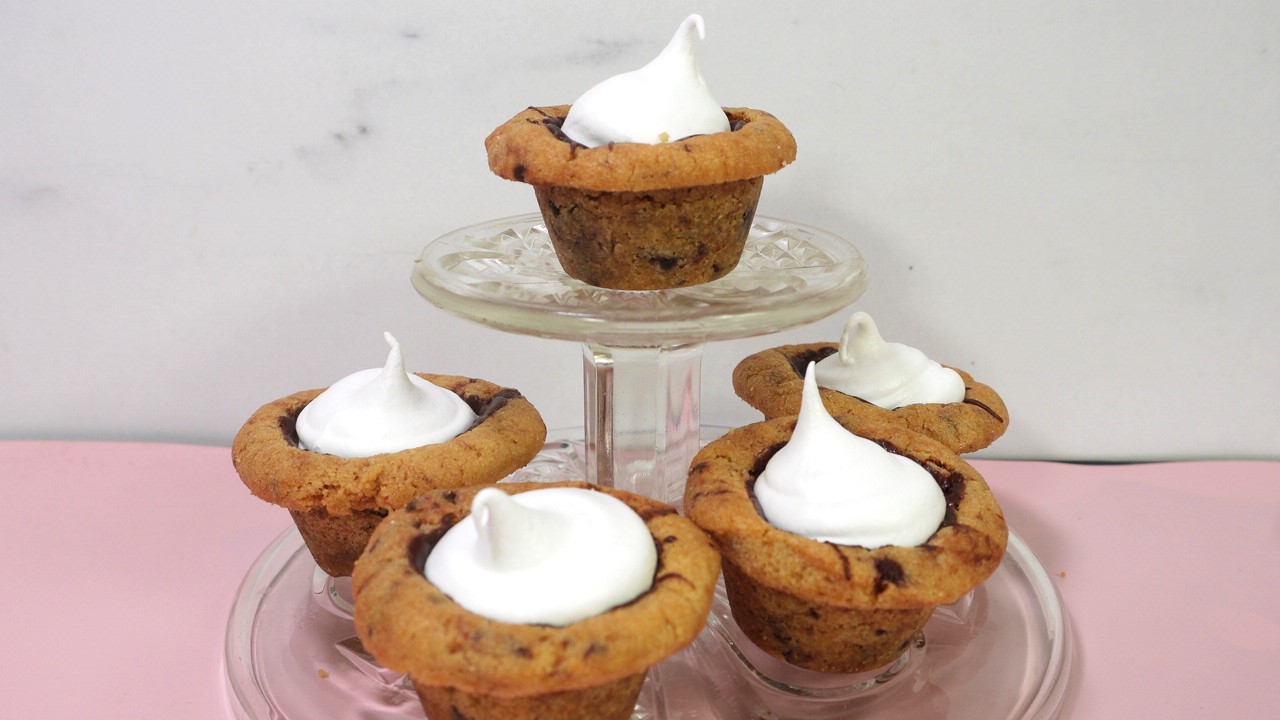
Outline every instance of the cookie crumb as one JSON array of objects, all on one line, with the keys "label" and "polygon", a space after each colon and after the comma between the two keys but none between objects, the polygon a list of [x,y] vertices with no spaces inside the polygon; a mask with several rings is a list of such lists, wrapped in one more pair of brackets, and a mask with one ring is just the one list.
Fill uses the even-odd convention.
[{"label": "cookie crumb", "polygon": [[318,671],[318,676],[322,679],[327,679],[329,676],[329,672],[321,667]]},{"label": "cookie crumb", "polygon": [[1063,570],[1058,572],[1058,576],[1064,578],[1068,575],[1067,574],[1065,570]]}]

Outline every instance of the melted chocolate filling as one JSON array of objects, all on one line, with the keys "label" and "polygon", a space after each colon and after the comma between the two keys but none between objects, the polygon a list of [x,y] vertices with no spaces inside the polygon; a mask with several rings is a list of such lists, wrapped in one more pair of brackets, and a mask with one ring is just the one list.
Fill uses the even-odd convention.
[{"label": "melted chocolate filling", "polygon": [[296,429],[297,421],[297,412],[280,417],[279,422],[279,426],[286,440],[295,447],[300,447]]},{"label": "melted chocolate filling", "polygon": [[787,358],[796,374],[803,379],[809,362],[817,362],[836,353],[838,349],[835,347],[822,347],[824,348],[805,350],[791,355]]},{"label": "melted chocolate filling", "polygon": [[[578,143],[567,136],[562,129],[565,118],[550,115],[540,108],[529,107],[543,116],[541,120],[527,120],[530,122],[542,124],[556,139],[566,143],[570,146],[570,153],[573,158],[579,149],[586,149],[585,145]],[[523,175],[522,166],[517,169],[517,175]]]},{"label": "melted chocolate filling", "polygon": [[504,388],[491,397],[484,397],[468,395],[461,395],[463,399],[478,417],[469,430],[477,426],[507,405],[510,401],[521,397],[521,393],[517,390],[510,388]]}]

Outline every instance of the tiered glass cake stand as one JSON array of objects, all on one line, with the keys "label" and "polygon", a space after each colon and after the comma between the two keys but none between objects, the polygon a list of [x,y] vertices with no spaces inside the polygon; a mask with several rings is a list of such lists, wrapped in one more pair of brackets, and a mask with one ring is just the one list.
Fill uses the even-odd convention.
[{"label": "tiered glass cake stand", "polygon": [[[427,246],[413,268],[413,284],[427,300],[460,316],[512,333],[580,342],[584,351],[585,427],[549,433],[543,452],[512,481],[583,479],[680,504],[687,467],[701,445],[725,431],[700,425],[701,357],[705,342],[763,335],[826,317],[853,303],[865,290],[869,276],[857,248],[824,230],[757,216],[740,266],[721,279],[697,287],[645,292],[602,290],[571,279],[561,269],[538,214],[483,223],[447,234]],[[870,718],[921,719],[1048,720],[1057,716],[1072,666],[1069,627],[1059,596],[1039,561],[1016,534],[1011,533],[1007,556],[992,578],[959,602],[938,609],[911,649],[891,666],[856,675],[830,675],[799,670],[765,654],[741,636],[720,587],[707,626],[693,644],[651,671],[633,718],[700,720]],[[263,551],[240,586],[228,625],[225,659],[232,714],[246,720],[298,720],[316,718],[423,718],[409,679],[379,666],[363,649],[352,628],[348,580],[330,578],[316,567],[296,530],[289,529]]]}]

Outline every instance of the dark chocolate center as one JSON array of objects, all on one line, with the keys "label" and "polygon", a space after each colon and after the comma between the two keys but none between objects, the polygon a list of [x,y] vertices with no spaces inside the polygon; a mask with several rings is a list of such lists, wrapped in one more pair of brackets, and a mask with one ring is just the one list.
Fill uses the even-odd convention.
[{"label": "dark chocolate center", "polygon": [[836,353],[838,349],[835,347],[824,347],[820,348],[803,350],[787,357],[791,365],[796,374],[803,379],[810,362],[818,362],[827,357]]}]

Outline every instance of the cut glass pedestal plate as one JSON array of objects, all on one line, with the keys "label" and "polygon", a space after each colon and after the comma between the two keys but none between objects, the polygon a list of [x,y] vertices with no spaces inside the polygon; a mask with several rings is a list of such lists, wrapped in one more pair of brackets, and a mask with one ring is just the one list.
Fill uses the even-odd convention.
[{"label": "cut glass pedestal plate", "polygon": [[[551,433],[541,454],[510,481],[583,479],[679,504],[685,472],[697,448],[725,431],[700,425],[700,357],[704,342],[767,334],[825,317],[855,302],[868,284],[865,262],[853,246],[828,232],[784,221],[757,216],[740,266],[722,279],[691,288],[646,292],[612,291],[587,286],[563,275],[538,215],[526,215],[460,229],[429,244],[414,265],[413,284],[424,297],[450,312],[513,333],[577,341],[583,345],[585,398],[584,427]],[[957,718],[1048,720],[1057,716],[1072,667],[1069,623],[1054,586],[1030,549],[1011,531],[1007,556],[992,578],[959,602],[938,609],[910,650],[890,667],[852,676],[805,672],[769,657],[740,635],[720,587],[706,628],[692,645],[651,670],[634,716],[635,720],[696,719]],[[229,702],[235,716],[244,720],[297,720],[320,717],[423,718],[409,679],[379,666],[362,648],[351,624],[348,581],[328,577],[317,567],[292,527],[265,549],[241,583],[228,624],[225,659]]]}]

